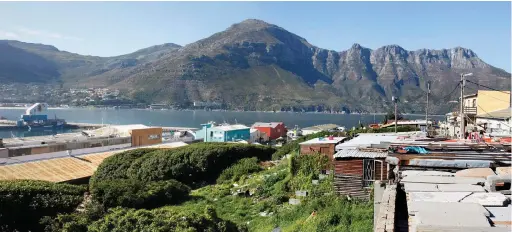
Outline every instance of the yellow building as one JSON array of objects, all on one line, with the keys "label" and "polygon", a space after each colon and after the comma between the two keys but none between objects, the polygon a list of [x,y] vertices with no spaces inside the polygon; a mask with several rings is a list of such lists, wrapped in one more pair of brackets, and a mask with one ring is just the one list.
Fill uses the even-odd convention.
[{"label": "yellow building", "polygon": [[480,125],[477,125],[477,118],[485,118],[489,113],[511,108],[510,107],[510,91],[498,91],[478,90],[477,94],[465,95],[464,98],[464,112],[467,118],[465,121],[465,131],[471,131],[475,129],[479,130],[482,129],[486,130],[490,128]]},{"label": "yellow building", "polygon": [[471,117],[484,115],[491,112],[504,109],[510,107],[510,91],[496,91],[478,90],[477,94],[468,95],[464,96],[464,113]]}]

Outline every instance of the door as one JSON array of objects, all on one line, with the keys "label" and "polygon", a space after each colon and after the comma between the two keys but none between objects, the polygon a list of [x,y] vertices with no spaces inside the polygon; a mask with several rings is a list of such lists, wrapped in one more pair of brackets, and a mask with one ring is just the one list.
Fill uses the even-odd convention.
[{"label": "door", "polygon": [[375,161],[372,159],[363,159],[363,187],[369,187],[374,182],[375,168]]}]

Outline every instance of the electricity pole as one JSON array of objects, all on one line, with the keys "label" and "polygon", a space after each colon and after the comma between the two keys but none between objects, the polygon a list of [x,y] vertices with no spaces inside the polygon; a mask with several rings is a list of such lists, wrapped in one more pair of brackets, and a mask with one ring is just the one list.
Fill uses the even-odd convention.
[{"label": "electricity pole", "polygon": [[464,114],[464,108],[463,110],[464,104],[464,96],[465,78],[467,76],[471,76],[472,74],[473,73],[470,73],[466,74],[461,74],[461,82],[460,80],[461,88],[460,107],[460,133],[459,137],[460,139],[464,139],[465,138],[465,134],[464,121],[465,121]]},{"label": "electricity pole", "polygon": [[430,81],[428,81],[427,84],[427,94],[426,109],[426,113],[425,117],[426,123],[426,128],[428,134],[429,123],[428,122],[428,112],[429,102],[430,86]]},{"label": "electricity pole", "polygon": [[397,133],[397,104],[398,98],[394,96],[392,96],[392,100],[394,103],[394,108],[395,114],[394,112],[395,122],[395,133]]}]

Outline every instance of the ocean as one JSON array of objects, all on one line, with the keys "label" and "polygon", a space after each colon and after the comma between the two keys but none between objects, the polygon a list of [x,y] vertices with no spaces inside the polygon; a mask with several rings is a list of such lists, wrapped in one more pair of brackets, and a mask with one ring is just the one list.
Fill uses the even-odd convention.
[{"label": "ocean", "polygon": [[[383,121],[384,115],[371,115],[313,113],[271,112],[246,112],[224,111],[184,110],[180,111],[174,110],[152,110],[130,109],[106,109],[84,108],[66,108],[64,109],[49,109],[47,113],[49,118],[55,117],[65,119],[67,122],[109,124],[143,124],[149,126],[167,126],[200,128],[200,124],[212,121],[219,123],[239,123],[250,126],[255,122],[284,122],[288,128],[292,128],[296,126],[303,128],[315,125],[331,123],[346,127],[347,129],[362,123],[366,125],[370,123],[377,123]],[[0,108],[0,115],[10,120],[16,120],[24,113],[24,109]],[[17,131],[0,131],[0,137],[11,137],[13,134],[19,137],[51,134],[56,132],[43,132],[31,133],[15,130]],[[409,119],[424,119],[424,115],[406,115],[405,117]],[[443,116],[433,116],[432,119],[437,120],[441,120]],[[70,131],[58,131],[55,133],[64,133]]]}]

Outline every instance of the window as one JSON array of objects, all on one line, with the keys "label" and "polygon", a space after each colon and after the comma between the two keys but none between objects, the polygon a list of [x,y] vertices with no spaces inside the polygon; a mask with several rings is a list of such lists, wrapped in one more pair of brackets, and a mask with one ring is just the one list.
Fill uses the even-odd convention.
[{"label": "window", "polygon": [[476,99],[473,99],[472,104],[473,102],[472,106],[475,107],[476,107]]},{"label": "window", "polygon": [[150,140],[158,139],[161,137],[158,135],[149,135],[148,138]]},{"label": "window", "polygon": [[214,132],[212,131],[211,130],[210,137],[213,137]]}]

